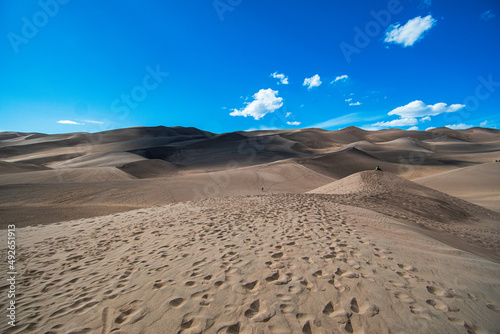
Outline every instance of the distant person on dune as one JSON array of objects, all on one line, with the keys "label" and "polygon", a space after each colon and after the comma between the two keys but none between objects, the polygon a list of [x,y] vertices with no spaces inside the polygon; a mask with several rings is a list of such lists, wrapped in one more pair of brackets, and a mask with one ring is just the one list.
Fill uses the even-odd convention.
[{"label": "distant person on dune", "polygon": [[261,187],[262,191],[264,191],[264,187],[263,186]]},{"label": "distant person on dune", "polygon": [[382,169],[378,166],[376,166],[375,171],[382,171]]}]

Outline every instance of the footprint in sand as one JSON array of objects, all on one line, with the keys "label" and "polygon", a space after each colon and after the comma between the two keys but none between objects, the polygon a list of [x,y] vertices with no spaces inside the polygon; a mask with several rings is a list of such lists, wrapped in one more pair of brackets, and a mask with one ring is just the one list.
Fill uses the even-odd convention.
[{"label": "footprint in sand", "polygon": [[242,285],[244,289],[251,291],[252,290],[255,288],[258,282],[259,281],[252,281],[254,282],[247,283]]},{"label": "footprint in sand", "polygon": [[322,313],[330,318],[333,318],[337,323],[341,323],[346,324],[349,319],[353,313],[349,313],[338,305],[334,305],[332,302],[328,302],[323,309]]},{"label": "footprint in sand", "polygon": [[253,318],[258,312],[260,307],[260,302],[259,300],[255,300],[255,301],[251,303],[249,309],[246,311],[245,311],[244,315],[249,318]]},{"label": "footprint in sand", "polygon": [[465,330],[466,329],[468,334],[485,334],[488,332],[481,327],[472,322],[466,321],[464,323]]},{"label": "footprint in sand", "polygon": [[217,334],[239,334],[240,332],[240,324],[239,322],[237,323],[232,325],[224,326],[217,331]]},{"label": "footprint in sand", "polygon": [[426,300],[426,303],[441,311],[446,312],[450,311],[450,308],[445,304],[441,301],[436,299],[428,299],[430,300]]},{"label": "footprint in sand", "polygon": [[175,307],[179,307],[183,305],[185,300],[182,298],[176,298],[172,300],[169,303],[170,306]]},{"label": "footprint in sand", "polygon": [[370,317],[377,315],[379,311],[378,307],[374,305],[367,302],[365,302],[360,305],[358,303],[356,297],[351,300],[350,306],[351,304],[351,310],[355,313],[366,315]]},{"label": "footprint in sand", "polygon": [[432,294],[440,297],[453,298],[454,296],[454,295],[451,291],[436,287],[430,286],[425,287],[427,288],[428,292]]},{"label": "footprint in sand", "polygon": [[500,308],[497,306],[493,304],[490,303],[486,305],[487,307],[488,308],[493,311],[499,313],[500,313]]},{"label": "footprint in sand", "polygon": [[278,259],[283,257],[283,252],[279,252],[274,254],[271,256],[271,257],[275,259]]}]

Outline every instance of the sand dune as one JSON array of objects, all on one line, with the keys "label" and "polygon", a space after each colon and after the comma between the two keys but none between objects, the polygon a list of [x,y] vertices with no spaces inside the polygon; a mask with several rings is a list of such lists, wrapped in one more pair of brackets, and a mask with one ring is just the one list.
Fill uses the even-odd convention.
[{"label": "sand dune", "polygon": [[415,182],[460,198],[473,203],[486,207],[486,208],[500,212],[500,163],[492,162],[459,169],[443,173],[414,180]]},{"label": "sand dune", "polygon": [[49,167],[31,164],[17,163],[13,163],[2,161],[0,161],[0,175],[15,173],[22,173],[35,171],[50,170],[50,168]]},{"label": "sand dune", "polygon": [[142,160],[134,161],[121,165],[119,169],[137,178],[152,178],[163,177],[177,173],[178,169],[178,166],[160,159],[144,159]]},{"label": "sand dune", "polygon": [[[9,132],[0,134],[0,229],[15,223],[18,241],[17,276],[18,327],[8,328],[7,322],[0,322],[0,331],[7,333],[233,333],[499,333],[500,293],[500,213],[488,210],[497,208],[500,163],[490,163],[500,151],[500,131],[491,129],[409,131],[399,130],[367,131],[352,127],[333,132],[320,129],[278,130],[216,134],[192,128],[140,127],[90,134],[82,133],[58,135]],[[6,308],[8,283],[0,286],[0,305]],[[7,271],[7,262],[0,261],[0,270]],[[372,171],[378,164],[385,172]]]},{"label": "sand dune", "polygon": [[74,168],[97,167],[121,166],[125,164],[143,160],[147,160],[146,159],[138,155],[126,152],[111,152],[107,153],[92,153],[79,157],[60,162],[49,164],[48,165],[53,168]]},{"label": "sand dune", "polygon": [[369,171],[355,174],[308,192],[309,193],[337,195],[328,200],[364,208],[403,220],[407,223],[421,228],[422,232],[456,247],[485,257],[500,262],[500,227],[498,223],[500,219],[500,214],[449,195],[404,179],[386,172]]},{"label": "sand dune", "polygon": [[[57,135],[10,133],[0,133],[0,185],[10,185],[0,191],[0,208],[6,216],[22,221],[23,211],[18,209],[26,205],[26,216],[31,216],[31,210],[41,209],[41,223],[57,221],[58,215],[50,214],[54,198],[70,189],[72,195],[67,198],[66,206],[85,205],[81,210],[74,210],[75,216],[64,214],[65,218],[83,218],[82,214],[87,212],[87,218],[103,211],[103,205],[113,208],[137,208],[208,197],[252,194],[263,186],[269,191],[288,192],[304,192],[360,171],[370,170],[379,165],[385,170],[411,180],[493,160],[500,150],[500,131],[488,129],[458,130],[438,129],[427,131],[407,131],[395,129],[379,131],[367,131],[352,127],[336,131],[316,129],[281,130],[227,133],[218,135],[192,128],[172,127],[142,128],[138,127],[91,134],[84,133]],[[88,200],[81,201],[91,194],[96,197],[95,212]],[[230,186],[223,181],[231,174]],[[16,214],[13,207],[22,213]],[[52,172],[49,166],[58,170]],[[62,206],[55,211],[64,210]]]},{"label": "sand dune", "polygon": [[4,185],[13,184],[39,184],[62,183],[80,183],[84,184],[87,182],[91,183],[96,182],[122,181],[132,179],[132,176],[114,167],[104,167],[100,168],[76,168],[56,170],[37,171],[4,175],[0,175],[0,184]]},{"label": "sand dune", "polygon": [[[41,224],[52,223],[57,221],[102,215],[103,209],[107,206],[115,213],[121,207],[123,211],[135,208],[146,208],[152,206],[213,197],[262,194],[262,185],[266,192],[291,192],[300,193],[332,181],[332,179],[295,163],[286,161],[256,166],[233,168],[221,171],[198,173],[175,173],[168,177],[157,177],[158,167],[163,168],[166,162],[158,162],[160,166],[152,160],[139,161],[140,166],[132,165],[121,170],[110,167],[94,169],[65,169],[53,171],[49,174],[25,173],[23,179],[9,176],[0,176],[0,181],[4,184],[0,193],[0,211],[3,217],[0,223],[2,228],[14,222],[21,226],[32,225],[34,212],[38,213],[36,222]],[[115,178],[109,177],[110,181],[103,181],[103,176],[111,173]],[[80,210],[74,210],[75,206],[82,206]],[[72,210],[65,209],[71,205]],[[147,167],[142,170],[137,167]]]},{"label": "sand dune", "polygon": [[79,333],[307,333],[471,333],[494,332],[498,330],[500,265],[455,249],[425,236],[397,219],[370,211],[323,200],[323,195],[275,194],[246,197],[230,197],[183,203],[39,227],[28,227],[18,231],[23,241],[24,259],[17,265],[23,274],[18,284],[23,293],[19,297],[19,328],[7,329],[5,321],[0,324],[5,333],[46,332]]}]

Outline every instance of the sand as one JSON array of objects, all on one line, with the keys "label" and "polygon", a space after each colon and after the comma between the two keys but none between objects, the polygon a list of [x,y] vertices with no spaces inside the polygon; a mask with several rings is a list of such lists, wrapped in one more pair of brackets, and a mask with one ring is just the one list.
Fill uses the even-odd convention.
[{"label": "sand", "polygon": [[452,195],[493,210],[500,212],[500,163],[492,162],[473,166],[462,168],[439,174],[416,179],[415,182],[426,186]]},{"label": "sand", "polygon": [[19,327],[10,331],[3,323],[2,330],[7,333],[290,333],[478,333],[499,331],[499,284],[500,265],[436,241],[401,221],[372,211],[325,201],[313,194],[276,194],[214,199],[163,206],[94,218],[19,229],[20,253],[24,259],[20,264]]},{"label": "sand", "polygon": [[[498,208],[499,163],[500,131],[491,129],[411,131],[396,130],[366,131],[352,127],[337,131],[314,129],[262,131],[215,134],[192,128],[127,128],[95,134],[82,133],[59,135],[0,133],[0,212],[2,236],[8,224],[16,224],[16,283],[17,327],[10,327],[5,320],[0,322],[1,333],[114,333],[500,333],[500,215]],[[6,310],[8,283],[0,285],[0,308]],[[7,272],[7,262],[0,260],[0,271]],[[0,239],[0,248],[6,249],[6,238]],[[372,171],[379,164],[384,172]]]}]

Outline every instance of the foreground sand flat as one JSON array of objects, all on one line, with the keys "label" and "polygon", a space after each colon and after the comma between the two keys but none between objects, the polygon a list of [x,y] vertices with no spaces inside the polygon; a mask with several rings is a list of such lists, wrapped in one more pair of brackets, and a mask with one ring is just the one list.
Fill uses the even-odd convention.
[{"label": "foreground sand flat", "polygon": [[[18,229],[19,291],[18,326],[10,329],[3,320],[0,330],[4,333],[320,333],[494,333],[500,331],[500,264],[446,245],[421,233],[419,227],[408,224],[403,220],[365,209],[325,200],[325,195],[307,194],[273,194],[258,196],[240,196],[173,204],[100,217]],[[3,309],[6,296],[2,293],[0,299]],[[0,270],[6,271],[4,261]]]}]

